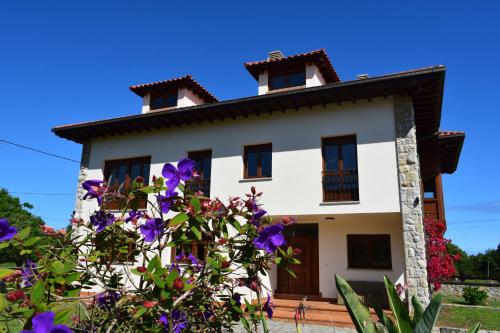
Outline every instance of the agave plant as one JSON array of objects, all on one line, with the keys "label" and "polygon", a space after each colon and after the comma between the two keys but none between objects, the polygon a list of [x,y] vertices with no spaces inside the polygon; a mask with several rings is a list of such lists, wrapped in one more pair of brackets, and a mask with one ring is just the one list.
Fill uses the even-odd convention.
[{"label": "agave plant", "polygon": [[[358,333],[431,333],[439,315],[442,304],[441,300],[442,296],[438,294],[433,297],[429,305],[425,309],[418,299],[414,295],[411,300],[413,307],[413,314],[412,316],[409,308],[400,298],[394,285],[387,276],[384,276],[384,282],[393,318],[389,318],[379,306],[374,307],[376,313],[380,322],[373,321],[368,307],[362,303],[361,299],[352,289],[344,279],[337,275],[335,277],[337,289],[343,298],[349,314],[355,326]],[[469,329],[467,333],[477,333],[480,328],[479,322],[473,328]]]}]

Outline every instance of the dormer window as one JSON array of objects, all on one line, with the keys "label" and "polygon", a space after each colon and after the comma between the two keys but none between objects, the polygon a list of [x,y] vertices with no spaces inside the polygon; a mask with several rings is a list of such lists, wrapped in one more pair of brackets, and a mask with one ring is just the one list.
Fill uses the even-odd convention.
[{"label": "dormer window", "polygon": [[177,90],[173,92],[155,92],[151,93],[150,104],[150,110],[155,110],[168,108],[175,107],[177,106],[178,96]]},{"label": "dormer window", "polygon": [[305,69],[301,69],[299,70],[295,70],[283,72],[273,73],[269,73],[269,90],[273,90],[304,86],[306,85],[306,78]]}]

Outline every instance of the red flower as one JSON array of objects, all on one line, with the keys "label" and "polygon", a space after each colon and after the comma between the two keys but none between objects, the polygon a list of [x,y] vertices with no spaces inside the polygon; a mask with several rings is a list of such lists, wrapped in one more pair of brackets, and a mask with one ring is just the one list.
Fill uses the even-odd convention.
[{"label": "red flower", "polygon": [[224,268],[229,268],[230,266],[230,262],[226,260],[223,262],[222,261],[221,267]]},{"label": "red flower", "polygon": [[173,283],[173,288],[178,290],[182,290],[184,288],[184,284],[181,278],[176,278]]},{"label": "red flower", "polygon": [[137,267],[137,270],[142,273],[145,273],[147,271],[146,267],[142,266],[138,266],[140,267]]},{"label": "red flower", "polygon": [[20,290],[15,290],[17,291],[12,291],[7,293],[5,297],[8,301],[13,302],[14,302],[24,297],[24,292]]},{"label": "red flower", "polygon": [[144,307],[147,308],[152,308],[159,303],[156,301],[145,301],[143,304]]}]

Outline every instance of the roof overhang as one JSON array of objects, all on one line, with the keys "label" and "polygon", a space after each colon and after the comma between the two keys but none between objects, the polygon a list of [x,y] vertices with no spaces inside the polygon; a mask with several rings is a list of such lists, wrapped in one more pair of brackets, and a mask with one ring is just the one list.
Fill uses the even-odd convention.
[{"label": "roof overhang", "polygon": [[439,132],[437,137],[439,146],[441,166],[441,172],[450,174],[455,172],[457,168],[461,152],[465,138],[465,132]]},{"label": "roof overhang", "polygon": [[439,128],[445,75],[445,66],[435,66],[426,68],[364,79],[334,83],[320,86],[249,97],[176,109],[163,112],[148,113],[90,122],[55,127],[51,130],[58,136],[75,142],[82,143],[90,139],[158,129],[226,119],[242,119],[243,121],[251,115],[271,114],[278,111],[285,112],[306,107],[310,108],[319,105],[326,107],[330,103],[356,102],[356,100],[397,95],[412,96],[415,113],[417,135],[420,137],[437,133]]}]

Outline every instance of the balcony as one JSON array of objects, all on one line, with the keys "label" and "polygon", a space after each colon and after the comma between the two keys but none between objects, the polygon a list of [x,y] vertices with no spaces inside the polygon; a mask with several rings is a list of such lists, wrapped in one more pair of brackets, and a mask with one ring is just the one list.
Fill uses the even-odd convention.
[{"label": "balcony", "polygon": [[359,201],[358,170],[342,170],[340,171],[322,171],[323,202],[336,202],[355,201]]},{"label": "balcony", "polygon": [[186,183],[186,187],[188,191],[196,192],[199,191],[203,192],[204,196],[209,197],[210,197],[210,179],[192,179]]}]

